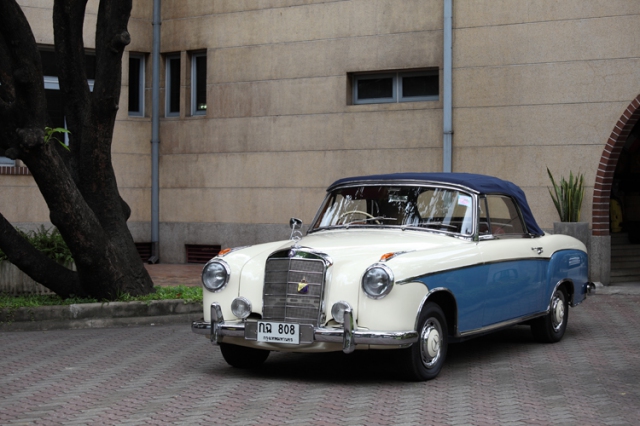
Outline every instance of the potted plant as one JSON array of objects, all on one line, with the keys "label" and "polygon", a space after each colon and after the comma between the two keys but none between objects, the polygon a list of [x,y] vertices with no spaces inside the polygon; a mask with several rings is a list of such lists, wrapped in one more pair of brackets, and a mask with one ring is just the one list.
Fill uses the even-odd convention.
[{"label": "potted plant", "polygon": [[554,222],[554,234],[563,234],[572,236],[578,239],[588,247],[589,233],[589,224],[586,222],[580,222],[581,209],[584,196],[584,182],[583,175],[578,173],[575,177],[571,171],[568,181],[562,176],[558,185],[548,167],[547,171],[553,187],[553,191],[549,188],[549,192],[560,218],[560,222]]}]

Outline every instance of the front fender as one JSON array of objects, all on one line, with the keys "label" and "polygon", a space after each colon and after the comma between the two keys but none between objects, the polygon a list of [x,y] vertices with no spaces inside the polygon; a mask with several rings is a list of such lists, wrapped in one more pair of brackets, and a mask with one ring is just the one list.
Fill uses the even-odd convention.
[{"label": "front fender", "polygon": [[362,290],[359,300],[357,322],[358,326],[373,330],[391,331],[396,330],[415,330],[415,324],[422,302],[429,291],[424,284],[419,282],[412,282],[401,285],[395,285],[391,292],[384,298],[375,300],[366,296]]}]

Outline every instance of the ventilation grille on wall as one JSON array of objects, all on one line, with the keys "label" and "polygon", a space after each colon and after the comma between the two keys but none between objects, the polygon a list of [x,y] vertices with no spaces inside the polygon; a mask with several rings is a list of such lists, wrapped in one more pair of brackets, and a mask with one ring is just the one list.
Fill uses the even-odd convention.
[{"label": "ventilation grille on wall", "polygon": [[146,263],[151,256],[152,254],[152,243],[150,242],[138,242],[140,243],[135,243],[137,250],[142,261],[142,262]]},{"label": "ventilation grille on wall", "polygon": [[187,263],[205,264],[205,263],[218,254],[221,249],[221,245],[211,245],[189,244],[185,244]]}]

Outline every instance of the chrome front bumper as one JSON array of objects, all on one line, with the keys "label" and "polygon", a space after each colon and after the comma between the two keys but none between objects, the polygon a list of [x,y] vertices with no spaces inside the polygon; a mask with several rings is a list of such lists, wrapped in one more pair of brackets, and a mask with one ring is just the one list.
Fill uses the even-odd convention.
[{"label": "chrome front bumper", "polygon": [[[415,330],[405,331],[380,331],[360,330],[356,329],[351,310],[346,310],[344,314],[344,325],[340,328],[334,328],[316,327],[304,324],[300,326],[300,343],[327,342],[342,343],[344,353],[353,353],[357,344],[378,345],[407,346],[418,341],[418,334]],[[212,343],[219,344],[224,336],[244,338],[246,340],[257,340],[257,321],[224,321],[221,310],[220,305],[212,302],[211,309],[212,322],[200,321],[194,321],[191,327],[194,334],[209,335]]]}]

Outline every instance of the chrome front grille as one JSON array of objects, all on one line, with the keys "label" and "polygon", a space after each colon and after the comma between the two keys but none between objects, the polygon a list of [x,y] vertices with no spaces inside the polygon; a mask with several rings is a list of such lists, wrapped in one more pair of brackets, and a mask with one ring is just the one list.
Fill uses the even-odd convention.
[{"label": "chrome front grille", "polygon": [[324,261],[312,255],[305,253],[306,258],[295,257],[291,258],[278,256],[267,259],[263,295],[263,320],[290,322],[319,326],[324,289],[325,265]]}]

